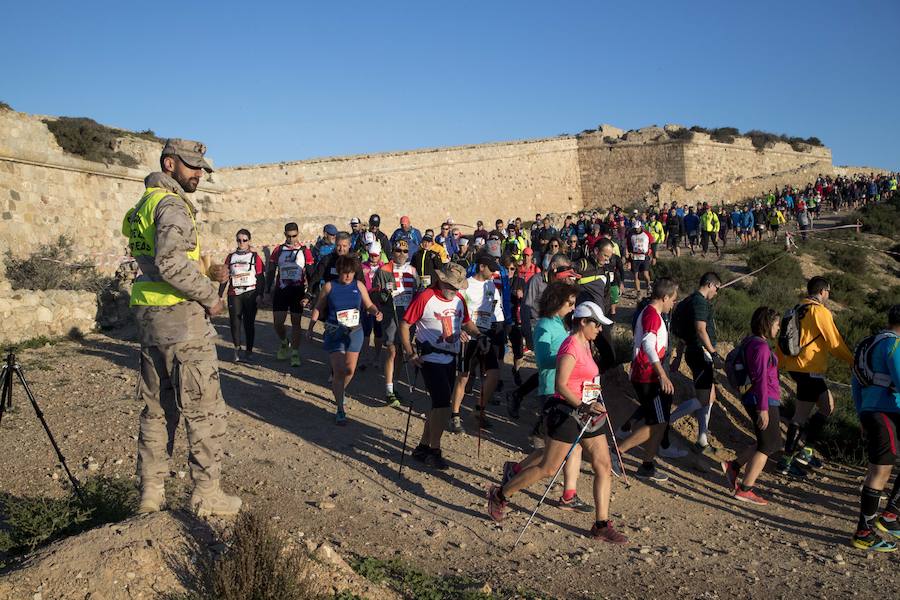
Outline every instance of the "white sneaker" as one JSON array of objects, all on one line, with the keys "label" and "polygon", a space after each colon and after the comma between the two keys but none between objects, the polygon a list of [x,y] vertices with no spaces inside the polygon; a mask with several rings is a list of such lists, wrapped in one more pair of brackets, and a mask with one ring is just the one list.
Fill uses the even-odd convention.
[{"label": "white sneaker", "polygon": [[657,453],[660,457],[670,459],[674,459],[683,458],[688,455],[688,451],[684,449],[680,448],[674,444],[670,444],[669,448],[664,448],[660,446]]}]

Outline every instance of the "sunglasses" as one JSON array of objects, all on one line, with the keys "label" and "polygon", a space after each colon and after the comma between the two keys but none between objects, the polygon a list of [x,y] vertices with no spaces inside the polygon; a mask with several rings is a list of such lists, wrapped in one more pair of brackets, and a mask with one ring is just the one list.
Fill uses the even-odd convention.
[{"label": "sunglasses", "polygon": [[394,253],[403,254],[409,254],[409,251],[407,250],[401,250],[397,249],[399,250],[394,250]]},{"label": "sunglasses", "polygon": [[578,241],[576,240],[570,240],[568,243],[571,245],[577,245]]},{"label": "sunglasses", "polygon": [[299,234],[292,234],[294,235],[289,234],[285,234],[286,238],[289,239],[298,238],[299,236]]},{"label": "sunglasses", "polygon": [[247,242],[251,241],[248,239],[250,238],[236,238],[236,241],[240,243]]}]

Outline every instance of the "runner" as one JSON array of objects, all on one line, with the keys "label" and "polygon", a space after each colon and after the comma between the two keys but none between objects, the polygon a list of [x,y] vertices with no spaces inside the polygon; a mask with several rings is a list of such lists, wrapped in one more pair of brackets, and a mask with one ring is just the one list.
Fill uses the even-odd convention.
[{"label": "runner", "polygon": [[[722,283],[716,272],[707,272],[701,276],[697,290],[681,301],[673,314],[671,331],[685,343],[684,357],[692,373],[693,383],[700,406],[695,413],[698,423],[698,438],[692,449],[696,452],[709,456],[714,456],[717,450],[709,444],[707,435],[712,407],[716,398],[716,387],[714,381],[715,370],[723,367],[724,363],[716,351],[716,333],[714,308],[711,302],[717,295]],[[673,369],[677,368],[677,362],[673,362]]]},{"label": "runner", "polygon": [[721,205],[718,213],[718,217],[720,225],[718,236],[720,242],[723,250],[727,247],[729,230],[733,229],[733,223],[724,205]]},{"label": "runner", "polygon": [[710,240],[715,248],[717,257],[722,256],[718,244],[718,235],[721,225],[718,216],[709,205],[708,203],[704,203],[702,211],[700,215],[701,242],[702,256],[705,258],[708,251]]},{"label": "runner", "polygon": [[656,212],[650,213],[649,221],[647,224],[647,231],[652,236],[653,240],[650,251],[651,261],[651,266],[656,265],[656,262],[659,248],[666,238],[665,233],[665,226],[662,221],[658,220]]},{"label": "runner", "polygon": [[427,232],[422,238],[418,251],[411,258],[411,263],[415,268],[417,274],[424,280],[423,284],[426,288],[434,283],[436,274],[443,267],[440,255],[436,252],[432,250],[433,246],[437,248],[441,247],[435,244],[433,235]]},{"label": "runner", "polygon": [[[302,310],[309,302],[306,296],[305,271],[308,261],[312,259],[310,251],[300,243],[298,224],[291,222],[284,226],[285,242],[277,247],[270,255],[268,273],[266,280],[270,292],[273,286],[272,304],[274,328],[280,342],[276,356],[280,361],[290,357],[291,366],[300,366],[299,347],[302,333],[301,326],[301,318]],[[291,340],[287,339],[285,323],[289,311],[291,318]]]},{"label": "runner", "polygon": [[257,311],[257,289],[265,290],[264,264],[258,254],[250,249],[251,233],[246,229],[239,229],[236,235],[237,249],[226,257],[225,264],[229,270],[230,281],[228,286],[228,307],[230,327],[234,349],[234,362],[240,362],[241,332],[242,324],[246,338],[246,352],[243,358],[248,359],[252,357],[255,337],[255,319]]},{"label": "runner", "polygon": [[312,256],[315,261],[323,260],[323,258],[334,251],[335,243],[335,237],[338,232],[337,228],[332,224],[328,224],[323,227],[323,233],[316,242],[312,249]]},{"label": "runner", "polygon": [[[358,359],[358,370],[364,370],[369,366],[375,367],[378,363],[380,353],[382,337],[382,323],[376,321],[371,314],[365,313],[360,316],[363,330],[363,342]],[[364,278],[363,282],[370,297],[374,301],[372,297],[374,277],[385,263],[382,250],[378,241],[371,241],[367,247],[361,266]],[[367,360],[363,360],[363,356],[368,352],[370,338],[374,333],[374,356]]]},{"label": "runner", "polygon": [[[770,456],[781,450],[780,409],[781,392],[778,374],[778,359],[769,346],[769,341],[776,341],[781,326],[778,312],[766,306],[761,306],[755,310],[751,319],[751,334],[739,343],[737,360],[744,368],[749,381],[747,390],[741,394],[741,401],[753,425],[756,441],[737,454],[737,459],[720,463],[731,491],[736,499],[761,506],[767,505],[768,501],[756,494],[753,489],[758,477],[762,472]],[[740,471],[746,466],[746,471],[739,483]]]},{"label": "runner", "polygon": [[598,419],[580,438],[580,445],[589,455],[594,474],[595,521],[590,531],[591,538],[623,545],[628,539],[614,529],[609,518],[609,507],[612,479],[610,452],[602,427],[606,424],[605,405],[595,399],[599,396],[599,371],[591,353],[590,344],[597,336],[603,326],[613,324],[604,315],[601,308],[592,302],[579,304],[573,312],[573,333],[563,341],[558,351],[555,394],[551,399],[546,412],[547,442],[541,462],[523,469],[502,486],[492,486],[488,493],[488,514],[497,522],[504,520],[508,499],[521,490],[555,474],[582,428],[584,418]]},{"label": "runner", "polygon": [[369,223],[368,232],[376,236],[374,241],[378,241],[382,249],[386,249],[391,247],[391,243],[384,232],[380,231],[380,216],[377,214],[371,214],[368,223]]},{"label": "runner", "polygon": [[[406,360],[417,368],[421,368],[425,386],[431,399],[431,408],[427,413],[421,441],[411,454],[413,458],[431,467],[441,470],[449,469],[449,465],[442,457],[440,446],[441,439],[448,420],[455,376],[455,360],[459,353],[461,341],[469,341],[469,336],[477,337],[479,332],[467,311],[465,302],[458,291],[466,289],[468,282],[461,266],[452,263],[437,272],[435,284],[415,297],[400,322],[400,339]],[[416,325],[417,350],[413,349],[410,332],[411,325]]]},{"label": "runner", "polygon": [[686,234],[691,256],[695,256],[695,247],[698,245],[700,232],[700,221],[699,216],[695,214],[695,210],[693,206],[691,206],[683,219]]},{"label": "runner", "polygon": [[408,262],[409,253],[408,244],[404,239],[398,239],[394,244],[391,261],[383,265],[373,278],[373,298],[378,304],[384,316],[381,326],[383,335],[383,343],[386,350],[384,365],[385,387],[385,402],[391,407],[399,407],[401,399],[394,388],[394,375],[397,346],[401,344],[399,336],[399,323],[420,284],[415,268]]},{"label": "runner", "polygon": [[[663,316],[671,311],[677,299],[678,287],[676,281],[664,276],[654,283],[649,302],[637,317],[634,337],[633,358],[631,365],[630,378],[643,412],[644,423],[618,446],[622,454],[640,445],[644,446],[643,461],[636,473],[637,477],[658,482],[668,481],[668,476],[656,467],[655,458],[669,422],[674,392],[674,387],[665,368],[665,356],[669,345],[668,332]],[[619,458],[613,457],[613,469],[620,470],[625,466],[617,465]]]},{"label": "runner", "polygon": [[322,315],[326,315],[323,347],[329,354],[331,370],[333,375],[332,388],[336,404],[335,420],[338,425],[346,425],[345,400],[345,391],[352,379],[355,372],[359,353],[363,342],[363,331],[361,327],[361,311],[373,315],[376,321],[382,321],[382,314],[370,299],[364,284],[356,279],[356,274],[360,267],[356,258],[351,255],[342,255],[337,258],[335,265],[338,276],[336,280],[325,283],[321,290],[316,305],[311,313],[307,336],[311,341],[315,324]]},{"label": "runner", "polygon": [[667,246],[674,256],[679,256],[681,241],[685,234],[683,217],[679,216],[675,207],[675,203],[673,203],[673,208],[670,209],[666,223],[667,240]]},{"label": "runner", "polygon": [[503,347],[503,336],[504,317],[501,294],[494,281],[494,274],[500,271],[500,266],[496,259],[488,255],[482,255],[475,260],[476,272],[467,281],[467,285],[461,295],[466,303],[467,312],[474,321],[479,333],[478,338],[470,341],[465,345],[453,392],[450,431],[455,434],[464,432],[460,412],[460,408],[470,376],[474,373],[482,376],[481,393],[478,409],[473,415],[479,427],[490,428],[491,424],[484,415],[485,404],[492,398],[499,379],[500,358]]},{"label": "runner", "polygon": [[399,240],[404,240],[407,244],[410,257],[418,251],[423,236],[421,232],[411,225],[410,217],[403,215],[400,219],[400,226],[393,233],[390,238],[391,248]]},{"label": "runner", "polygon": [[[776,351],[781,369],[787,371],[796,384],[797,401],[795,411],[786,434],[784,454],[777,467],[780,473],[803,478],[807,475],[802,467],[821,468],[821,462],[814,456],[813,445],[820,435],[828,418],[834,410],[834,400],[825,382],[829,354],[848,365],[853,365],[853,356],[836,327],[832,313],[824,304],[830,297],[830,282],[823,277],[817,276],[810,279],[807,284],[807,297],[793,309],[799,327],[795,329],[784,326],[788,316],[782,322],[782,329]],[[797,354],[793,356],[787,354],[785,346],[792,329],[797,332],[795,343]],[[814,407],[819,410],[812,415]]]},{"label": "runner", "polygon": [[862,382],[856,373],[852,381],[852,394],[867,441],[869,468],[862,488],[860,515],[856,533],[852,536],[852,544],[855,548],[884,552],[896,551],[896,541],[884,541],[875,533],[876,529],[900,540],[900,474],[896,478],[887,505],[881,516],[877,516],[882,491],[886,486],[898,457],[897,444],[897,435],[900,430],[900,304],[895,304],[890,308],[888,316],[888,330],[876,338],[861,358],[871,367],[870,381]]},{"label": "runner", "polygon": [[651,277],[650,272],[650,253],[653,240],[652,236],[642,229],[642,222],[638,219],[634,219],[631,224],[632,232],[628,237],[627,251],[627,255],[631,262],[631,269],[634,279],[635,297],[639,299],[641,291],[640,279],[644,279],[647,284],[647,291],[650,292]]}]

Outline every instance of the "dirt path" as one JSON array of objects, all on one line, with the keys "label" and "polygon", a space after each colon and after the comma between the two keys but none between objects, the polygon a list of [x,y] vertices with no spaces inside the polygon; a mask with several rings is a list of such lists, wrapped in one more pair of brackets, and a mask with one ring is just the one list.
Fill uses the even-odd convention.
[{"label": "dirt path", "polygon": [[[612,504],[613,520],[632,540],[625,548],[611,548],[584,537],[592,518],[545,507],[517,550],[510,547],[542,491],[538,486],[517,498],[516,508],[501,527],[486,518],[484,492],[488,483],[498,480],[503,461],[522,457],[535,412],[524,411],[519,424],[508,420],[501,406],[489,406],[496,427],[485,434],[479,459],[474,435],[445,435],[445,454],[453,468],[445,474],[430,473],[409,462],[402,481],[396,475],[406,413],[382,406],[383,378],[371,369],[359,374],[349,390],[355,401],[347,428],[336,428],[320,345],[304,345],[302,367],[292,369],[274,358],[275,338],[265,311],[258,316],[259,355],[253,365],[225,362],[231,348],[221,343],[221,384],[231,412],[224,472],[228,488],[239,491],[247,503],[271,505],[292,535],[328,541],[345,553],[400,558],[433,572],[461,572],[501,586],[530,588],[558,598],[655,596],[674,593],[681,597],[846,597],[862,589],[896,589],[900,582],[896,557],[859,554],[846,544],[854,524],[861,470],[831,467],[806,484],[765,473],[759,490],[773,502],[766,508],[748,507],[728,497],[716,463],[691,457],[662,465],[672,478],[663,485],[615,481]],[[91,335],[82,343],[68,342],[22,353],[21,360],[56,436],[80,477],[94,472],[125,477],[133,476],[139,406],[135,399],[137,347],[126,332],[117,337]],[[36,419],[17,387],[14,412],[5,416],[0,434],[0,488],[14,494],[59,494],[62,473]],[[749,442],[746,418],[732,397],[712,414],[712,431],[719,446],[732,449]],[[636,405],[624,372],[607,377],[607,400],[616,423]],[[183,433],[179,434],[169,499],[186,497],[189,481]],[[413,418],[410,437],[414,444],[421,432],[421,420]],[[590,474],[580,481],[581,496],[590,499]],[[419,407],[426,406],[422,389],[414,393]],[[683,420],[678,429],[689,436],[692,424]],[[639,462],[630,456],[625,462],[632,472]]]}]

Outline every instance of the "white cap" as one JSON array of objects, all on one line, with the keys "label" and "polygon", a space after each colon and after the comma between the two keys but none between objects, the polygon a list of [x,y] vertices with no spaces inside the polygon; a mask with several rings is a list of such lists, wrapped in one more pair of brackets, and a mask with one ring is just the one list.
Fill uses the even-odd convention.
[{"label": "white cap", "polygon": [[613,321],[606,317],[601,307],[592,301],[586,301],[579,304],[576,307],[573,313],[573,319],[586,318],[592,319],[603,325],[612,325]]},{"label": "white cap", "polygon": [[475,245],[480,247],[485,245],[485,239],[482,237],[476,237],[474,241]]},{"label": "white cap", "polygon": [[367,247],[371,244],[376,241],[376,238],[373,232],[368,232],[368,231],[364,233],[364,243]]},{"label": "white cap", "polygon": [[382,250],[381,245],[378,241],[374,241],[367,245],[367,250],[370,256],[380,256]]},{"label": "white cap", "polygon": [[638,229],[642,228],[642,222],[638,219],[634,219],[632,222],[632,228]]}]

